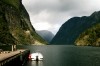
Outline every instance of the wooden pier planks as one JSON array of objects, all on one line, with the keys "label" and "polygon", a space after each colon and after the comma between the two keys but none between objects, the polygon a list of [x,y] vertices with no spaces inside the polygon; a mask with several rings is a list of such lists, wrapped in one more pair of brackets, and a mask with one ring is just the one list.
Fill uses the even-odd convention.
[{"label": "wooden pier planks", "polygon": [[19,54],[21,53],[19,52],[23,52],[27,50],[18,50],[16,51],[12,51],[9,53],[1,53],[0,56],[0,61],[2,61],[6,59],[16,55]]}]

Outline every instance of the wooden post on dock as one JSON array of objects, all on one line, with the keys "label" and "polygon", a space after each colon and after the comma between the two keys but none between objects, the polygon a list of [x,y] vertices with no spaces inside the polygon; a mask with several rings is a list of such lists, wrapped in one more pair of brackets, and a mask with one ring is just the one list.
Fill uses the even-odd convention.
[{"label": "wooden post on dock", "polygon": [[12,47],[12,51],[14,51],[13,48],[13,44]]},{"label": "wooden post on dock", "polygon": [[12,51],[15,51],[16,49],[16,45],[12,45]]},{"label": "wooden post on dock", "polygon": [[14,45],[14,51],[16,51],[16,45]]}]

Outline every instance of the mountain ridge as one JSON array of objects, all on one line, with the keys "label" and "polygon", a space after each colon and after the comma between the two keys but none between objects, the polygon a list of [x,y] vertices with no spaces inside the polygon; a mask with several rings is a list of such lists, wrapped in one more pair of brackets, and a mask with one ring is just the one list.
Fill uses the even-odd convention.
[{"label": "mountain ridge", "polygon": [[72,43],[72,46],[75,42],[75,41],[79,36],[81,34],[87,29],[98,23],[100,23],[100,18],[99,17],[100,11],[96,12],[95,12],[89,16],[75,17],[72,18],[67,21],[62,25],[57,33],[51,42],[51,44],[55,44],[60,45],[62,44],[67,45],[71,45]]},{"label": "mountain ridge", "polygon": [[55,35],[51,32],[47,30],[39,30],[41,31],[36,31],[41,37],[49,43],[52,39],[54,36]]}]

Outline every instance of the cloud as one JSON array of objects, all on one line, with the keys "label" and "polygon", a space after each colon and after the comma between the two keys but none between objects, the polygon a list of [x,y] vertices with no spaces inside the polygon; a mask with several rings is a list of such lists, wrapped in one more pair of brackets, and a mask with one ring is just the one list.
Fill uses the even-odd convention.
[{"label": "cloud", "polygon": [[[23,2],[27,9],[32,12],[34,11],[34,12],[38,13],[44,10],[52,11],[56,12],[54,11],[63,12],[74,10],[83,10],[83,8],[86,9],[90,9],[90,6],[93,6],[91,5],[95,6],[99,1],[100,0],[23,0]],[[94,4],[95,2],[96,4]]]},{"label": "cloud", "polygon": [[[47,29],[53,32],[54,33],[56,33],[58,30],[61,25],[70,18],[76,16],[88,16],[94,12],[95,11],[96,11],[100,10],[100,0],[23,0],[23,4],[24,4],[26,8],[29,13],[31,21],[34,27],[35,25],[35,24],[39,23],[43,24],[41,23],[45,24],[46,21],[50,26],[51,26],[53,27],[48,27],[51,29]],[[59,27],[55,27],[55,26],[59,26]]]},{"label": "cloud", "polygon": [[52,27],[51,26],[48,22],[39,22],[34,24],[34,28],[38,30],[48,30]]}]

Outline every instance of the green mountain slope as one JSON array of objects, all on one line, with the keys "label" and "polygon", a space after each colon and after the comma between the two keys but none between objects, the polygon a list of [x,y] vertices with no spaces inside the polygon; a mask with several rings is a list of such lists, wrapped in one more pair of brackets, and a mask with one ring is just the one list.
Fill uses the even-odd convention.
[{"label": "green mountain slope", "polygon": [[74,45],[75,43],[75,42],[80,35],[85,31],[95,25],[99,23],[100,23],[100,11],[96,11],[98,12],[95,12],[89,16],[75,17],[72,18],[67,21],[62,25],[57,33],[53,39],[52,38],[51,44],[62,45]]},{"label": "green mountain slope", "polygon": [[78,38],[75,42],[76,45],[83,46],[89,46],[87,45],[92,46],[90,45],[95,46],[100,46],[100,23],[99,23],[95,25],[83,32]]},{"label": "green mountain slope", "polygon": [[32,27],[29,16],[25,8],[22,4],[22,1],[20,0],[0,0],[0,43],[5,44],[46,44],[48,43],[44,40],[36,33],[34,28]]}]

